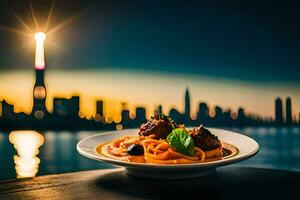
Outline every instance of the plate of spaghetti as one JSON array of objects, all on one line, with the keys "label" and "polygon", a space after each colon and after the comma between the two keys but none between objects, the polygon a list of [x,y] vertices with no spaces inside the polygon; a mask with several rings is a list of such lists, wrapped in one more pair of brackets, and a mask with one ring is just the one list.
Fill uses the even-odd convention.
[{"label": "plate of spaghetti", "polygon": [[157,179],[175,179],[196,177],[206,175],[215,171],[217,167],[235,163],[249,158],[255,155],[259,150],[259,146],[257,142],[249,137],[241,134],[226,130],[213,128],[206,128],[202,125],[194,128],[187,128],[182,124],[178,125],[168,117],[164,115],[155,115],[138,129],[130,129],[118,131],[112,131],[88,137],[80,141],[77,145],[78,152],[84,156],[95,160],[102,161],[125,167],[125,172],[130,175],[141,177]]}]

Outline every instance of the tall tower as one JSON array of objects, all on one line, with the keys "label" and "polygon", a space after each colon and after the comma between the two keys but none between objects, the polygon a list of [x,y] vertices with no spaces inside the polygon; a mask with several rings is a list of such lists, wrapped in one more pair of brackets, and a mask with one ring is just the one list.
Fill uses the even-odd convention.
[{"label": "tall tower", "polygon": [[45,61],[44,54],[44,41],[46,37],[45,33],[41,32],[37,32],[34,36],[36,41],[35,58],[35,66],[36,78],[34,87],[33,92],[33,105],[32,112],[31,114],[37,119],[43,119],[47,113],[48,113],[45,105],[46,97],[46,88],[44,82]]},{"label": "tall tower", "polygon": [[190,116],[190,97],[188,88],[187,87],[185,94],[185,114],[184,112],[186,122],[187,122],[191,119]]},{"label": "tall tower", "polygon": [[286,99],[286,123],[287,125],[291,125],[292,123],[292,104],[291,99],[292,98],[288,97]]},{"label": "tall tower", "polygon": [[281,98],[277,97],[279,98],[276,98],[275,103],[275,121],[276,125],[282,125],[283,123],[283,115],[282,102]]}]

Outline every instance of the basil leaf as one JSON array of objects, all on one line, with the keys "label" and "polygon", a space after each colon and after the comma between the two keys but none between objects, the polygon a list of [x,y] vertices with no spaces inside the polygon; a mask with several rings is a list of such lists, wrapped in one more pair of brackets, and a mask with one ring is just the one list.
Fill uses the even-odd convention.
[{"label": "basil leaf", "polygon": [[186,155],[193,156],[195,151],[194,148],[194,142],[192,137],[188,134],[187,130],[180,128],[175,128],[177,129],[173,129],[173,131],[169,134],[167,138],[167,142],[177,151]]}]

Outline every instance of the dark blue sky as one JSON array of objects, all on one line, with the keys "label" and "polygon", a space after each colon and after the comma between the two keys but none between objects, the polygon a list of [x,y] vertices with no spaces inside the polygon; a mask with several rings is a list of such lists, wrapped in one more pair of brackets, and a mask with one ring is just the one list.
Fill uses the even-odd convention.
[{"label": "dark blue sky", "polygon": [[[110,67],[122,68],[145,69],[160,71],[187,73],[253,81],[300,81],[300,37],[299,21],[300,17],[300,4],[295,1],[278,3],[263,1],[251,1],[247,3],[238,1],[211,1],[207,2],[195,1],[137,1],[62,1],[56,1],[51,27],[70,16],[80,14],[76,20],[60,31],[56,33],[60,46],[63,47],[64,53],[48,49],[47,54],[47,63],[49,68],[56,69],[88,69]],[[17,43],[25,38],[10,33],[1,29],[0,69],[9,69],[16,67],[24,69],[33,64],[33,52],[19,52]],[[1,24],[16,27],[20,27],[13,15],[7,8],[14,8],[20,16],[29,22],[26,3],[18,1],[2,1],[1,6]],[[34,9],[41,10],[40,15],[46,13],[49,3],[37,3],[33,1]]]}]

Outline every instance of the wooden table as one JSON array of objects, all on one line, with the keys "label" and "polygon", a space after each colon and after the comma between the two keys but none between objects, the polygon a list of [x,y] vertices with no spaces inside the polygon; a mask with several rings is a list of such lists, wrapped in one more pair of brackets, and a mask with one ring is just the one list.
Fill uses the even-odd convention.
[{"label": "wooden table", "polygon": [[122,168],[115,169],[87,171],[63,174],[42,176],[33,178],[14,180],[0,181],[0,200],[19,199],[61,199],[63,200],[72,199],[168,199],[182,197],[183,200],[194,199],[204,200],[205,199],[300,199],[300,173],[296,172],[243,167],[225,167],[217,170],[217,173],[204,177],[185,180],[170,181],[141,179],[125,175]]}]

